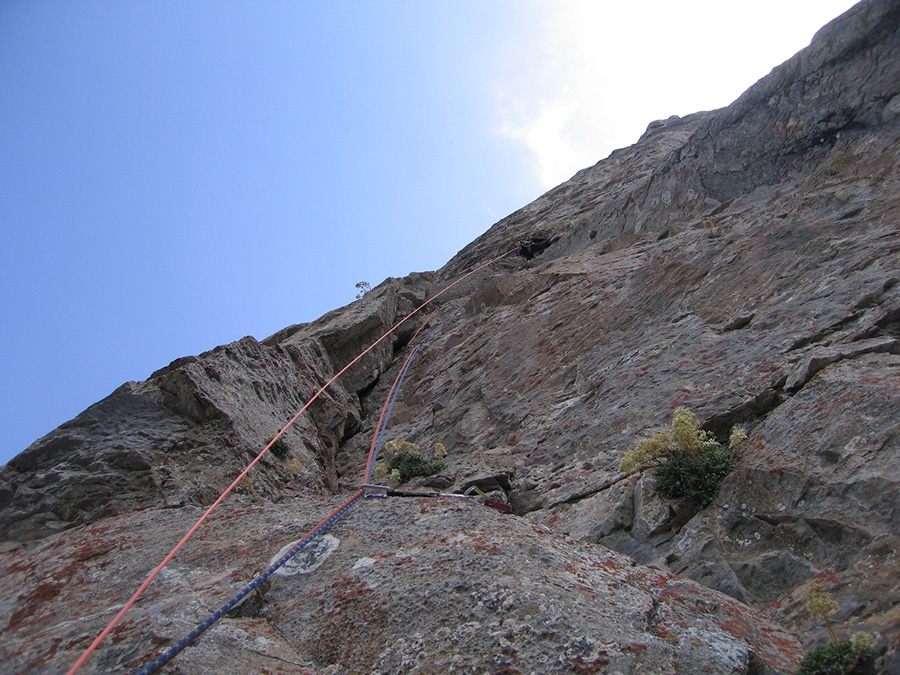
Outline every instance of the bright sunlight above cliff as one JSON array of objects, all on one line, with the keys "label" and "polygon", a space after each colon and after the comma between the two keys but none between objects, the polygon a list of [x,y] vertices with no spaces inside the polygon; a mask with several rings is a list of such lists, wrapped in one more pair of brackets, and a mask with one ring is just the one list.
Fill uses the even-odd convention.
[{"label": "bright sunlight above cliff", "polygon": [[307,321],[354,299],[357,284],[439,267],[491,224],[615,149],[634,143],[652,120],[725,106],[761,77],[809,43],[816,30],[854,4],[848,0],[760,0],[754,3],[707,1],[474,0],[289,2],[63,1],[0,2],[0,306],[2,367],[0,464],[128,379],[143,379],[170,361],[251,334],[260,339],[291,323]]}]

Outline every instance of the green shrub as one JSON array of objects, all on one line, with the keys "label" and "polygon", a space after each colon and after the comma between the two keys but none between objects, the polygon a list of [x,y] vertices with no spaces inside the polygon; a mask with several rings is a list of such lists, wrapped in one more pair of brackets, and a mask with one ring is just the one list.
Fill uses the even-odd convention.
[{"label": "green shrub", "polygon": [[656,470],[656,490],[666,497],[687,500],[693,503],[699,508],[704,508],[711,504],[715,497],[721,482],[738,464],[738,460],[729,448],[716,444],[707,446],[696,454],[677,452]]},{"label": "green shrub", "polygon": [[871,675],[874,671],[874,658],[876,639],[871,633],[863,632],[854,633],[851,638],[838,639],[828,617],[840,611],[840,606],[833,598],[821,582],[814,582],[807,591],[806,608],[814,618],[823,617],[831,642],[820,645],[805,655],[796,675]]},{"label": "green shrub", "polygon": [[388,469],[391,471],[397,470],[399,473],[400,482],[404,483],[417,476],[429,476],[437,473],[446,468],[445,464],[439,461],[427,460],[419,452],[404,452],[393,455],[388,463]]},{"label": "green shrub", "polygon": [[718,443],[712,434],[701,429],[695,415],[682,406],[674,411],[671,429],[660,432],[638,443],[636,447],[623,456],[620,466],[623,471],[630,472],[656,467],[656,489],[663,495],[670,498],[688,500],[703,508],[712,503],[721,481],[738,465],[737,446],[747,438],[746,432],[739,428],[733,429],[728,447]]},{"label": "green shrub", "polygon": [[844,638],[835,642],[828,642],[817,647],[805,655],[798,670],[796,675],[866,675],[873,672],[873,664],[874,648],[870,641],[860,646],[855,645],[853,640]]},{"label": "green shrub", "polygon": [[[282,435],[272,444],[269,450],[276,458],[284,460],[291,456],[291,450],[290,446],[284,437]],[[271,442],[274,437],[273,435],[266,440],[267,444]]]},{"label": "green shrub", "polygon": [[404,483],[417,476],[428,476],[433,475],[445,469],[447,465],[441,461],[448,454],[442,443],[436,443],[432,453],[433,459],[429,459],[423,455],[420,445],[401,439],[392,439],[384,444],[383,449],[387,459],[385,463],[376,462],[376,471],[382,475],[390,474],[392,479]]},{"label": "green shrub", "polygon": [[628,472],[644,469],[659,465],[679,453],[693,455],[701,451],[705,446],[716,445],[715,438],[707,432],[701,430],[695,416],[684,407],[677,407],[673,414],[672,427],[638,443],[635,449],[625,453],[620,464],[622,470]]},{"label": "green shrub", "polygon": [[387,463],[387,470],[393,474],[402,483],[408,482],[412,478],[419,476],[428,476],[436,474],[446,468],[446,464],[438,460],[427,460],[420,452],[410,449],[402,449],[391,456]]}]

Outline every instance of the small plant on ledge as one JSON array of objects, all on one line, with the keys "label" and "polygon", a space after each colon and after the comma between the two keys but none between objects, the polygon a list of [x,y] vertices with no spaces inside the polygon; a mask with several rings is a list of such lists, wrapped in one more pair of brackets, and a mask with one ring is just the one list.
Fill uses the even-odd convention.
[{"label": "small plant on ledge", "polygon": [[808,593],[806,606],[811,615],[823,618],[831,640],[830,642],[820,645],[805,655],[796,675],[867,675],[874,672],[873,658],[876,641],[875,636],[866,632],[856,632],[849,638],[838,639],[828,618],[841,608],[820,583],[814,583]]},{"label": "small plant on ledge", "polygon": [[706,229],[707,237],[711,239],[721,237],[721,232],[714,222],[710,219],[705,219],[702,224],[705,229]]},{"label": "small plant on ledge", "polygon": [[[393,478],[401,483],[405,483],[416,476],[429,476],[438,473],[446,468],[446,464],[438,458],[430,460],[424,457],[419,446],[413,443],[406,441],[395,439],[386,443],[384,447],[385,452],[390,455],[386,468]],[[443,445],[437,443],[436,454],[446,455]]]},{"label": "small plant on ledge", "polygon": [[738,465],[737,447],[747,438],[746,430],[737,427],[733,429],[727,446],[718,443],[713,435],[701,429],[694,415],[683,406],[674,411],[672,427],[640,442],[634,449],[626,453],[621,461],[620,466],[623,471],[630,472],[656,467],[656,489],[665,497],[693,502],[701,510],[713,502],[722,480]]},{"label": "small plant on ledge", "polygon": [[[283,460],[291,456],[291,450],[290,446],[284,437],[280,436],[270,447],[270,452],[277,458]],[[271,443],[274,436],[271,436],[266,439],[266,444]]]}]

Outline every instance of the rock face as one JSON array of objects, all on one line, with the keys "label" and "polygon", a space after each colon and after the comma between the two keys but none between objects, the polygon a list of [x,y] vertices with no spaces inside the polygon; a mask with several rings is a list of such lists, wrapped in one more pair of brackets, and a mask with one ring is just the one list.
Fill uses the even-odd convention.
[{"label": "rock face", "polygon": [[[339,547],[311,573],[279,577],[172,662],[181,672],[442,673],[788,673],[796,667],[803,647],[827,638],[823,622],[803,609],[809,584],[823,583],[842,607],[831,620],[841,635],[865,629],[878,636],[878,669],[900,673],[900,562],[900,35],[900,4],[864,1],[818,33],[812,44],[724,109],[653,123],[639,142],[610,156],[494,226],[437,272],[389,280],[360,300],[309,324],[292,326],[259,343],[251,337],[169,365],[144,382],[128,384],[25,450],[0,472],[3,660],[17,673],[66,670],[199,514],[323,384],[412,310],[467,272],[504,252],[522,235],[552,234],[560,240],[525,268],[509,256],[465,280],[402,325],[344,373],[287,432],[291,458],[264,457],[211,524],[172,563],[85,668],[88,673],[136,668],[185,634],[360,483],[380,409],[413,344],[421,344],[393,409],[388,436],[448,452],[440,475],[417,481],[419,488],[461,493],[473,487],[511,504],[513,515],[449,498],[366,500],[334,528]],[[684,405],[722,441],[736,423],[749,430],[739,464],[704,510],[659,496],[652,471],[627,475],[618,468],[623,453],[670,422],[673,409]]]},{"label": "rock face", "polygon": [[[367,301],[325,316],[311,324],[287,328],[260,344],[250,336],[195,357],[182,358],[153,374],[146,382],[126,384],[15,457],[3,471],[0,486],[0,534],[12,540],[28,540],[103,517],[151,505],[209,504],[324,383],[424,299],[423,285],[431,275],[412,275],[409,279],[388,281],[367,296]],[[275,499],[295,494],[302,486],[337,491],[334,457],[340,444],[361,429],[359,393],[372,385],[414,328],[415,323],[391,336],[332,385],[285,435],[294,461],[280,461],[268,455],[239,492]]]},{"label": "rock face", "polygon": [[[638,566],[630,559],[599,546],[576,543],[529,521],[458,500],[411,499],[407,500],[366,500],[335,528],[332,546],[285,575],[274,575],[270,585],[213,628],[172,663],[172,671],[202,674],[229,672],[356,673],[538,672],[545,673],[653,672],[684,673],[783,672],[796,662],[800,649],[794,636],[735,600],[665,572]],[[0,582],[4,598],[14,597],[33,578],[29,591],[11,611],[6,632],[19,638],[3,643],[5,663],[37,673],[59,672],[59,655],[83,647],[85,607],[111,608],[132,592],[147,572],[142,560],[164,557],[168,532],[186,529],[199,511],[196,507],[155,511],[151,519],[139,513],[108,518],[60,537],[49,537],[20,549]],[[142,666],[148,653],[169,647],[244,585],[244,580],[277,553],[270,541],[273,535],[289,544],[339,501],[327,498],[308,501],[300,519],[296,503],[227,504],[159,579],[96,659],[96,672],[134,671]],[[109,583],[97,584],[95,578],[109,576]],[[121,565],[123,547],[130,551]]]}]

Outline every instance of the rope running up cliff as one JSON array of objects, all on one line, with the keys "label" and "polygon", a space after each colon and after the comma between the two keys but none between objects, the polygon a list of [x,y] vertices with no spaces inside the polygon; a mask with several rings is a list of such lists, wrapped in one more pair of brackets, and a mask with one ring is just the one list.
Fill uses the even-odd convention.
[{"label": "rope running up cliff", "polygon": [[[379,344],[424,308],[469,277],[518,250],[514,248],[462,275],[409,313],[351,361],[322,386],[284,426],[208,508],[162,561],[149,575],[107,626],[94,640],[66,674],[73,675],[81,668],[90,656],[142,595],[150,584],[181,549],[213,512],[287,431],[325,390]],[[365,491],[361,488],[357,495],[347,502],[355,502]],[[345,503],[340,509],[353,505]]]},{"label": "rope running up cliff", "polygon": [[[357,503],[362,497],[367,496],[367,485],[363,484],[357,491],[300,540],[286,553],[259,576],[192,630],[189,634],[144,667],[137,675],[151,675],[157,672],[201,635],[209,628],[316,538],[324,533]],[[376,427],[377,431],[371,444],[365,471],[365,481],[369,481],[382,444],[393,406],[407,372],[414,358],[424,343],[444,325],[446,319],[439,326],[432,330],[411,350],[392,385],[386,398]],[[409,342],[414,343],[416,338],[434,313],[433,311]]]}]

